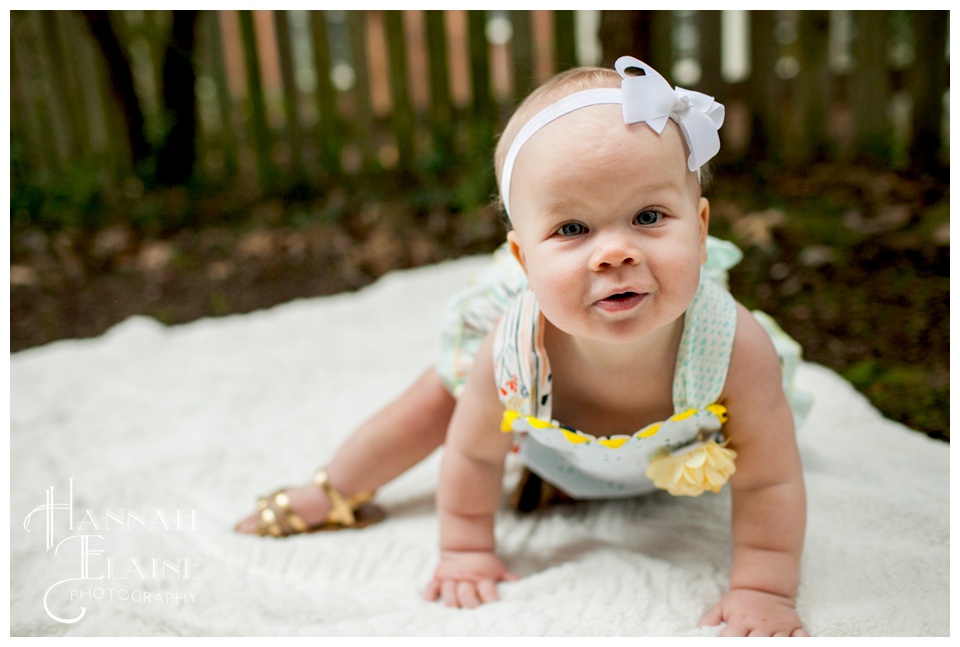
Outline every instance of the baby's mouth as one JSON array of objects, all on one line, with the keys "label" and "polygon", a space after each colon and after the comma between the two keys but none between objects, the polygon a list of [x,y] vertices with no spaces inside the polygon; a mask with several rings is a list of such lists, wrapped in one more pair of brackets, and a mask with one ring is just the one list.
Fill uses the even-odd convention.
[{"label": "baby's mouth", "polygon": [[642,301],[645,295],[630,291],[625,292],[614,293],[598,301],[597,305],[603,310],[614,312],[622,311],[631,309]]}]

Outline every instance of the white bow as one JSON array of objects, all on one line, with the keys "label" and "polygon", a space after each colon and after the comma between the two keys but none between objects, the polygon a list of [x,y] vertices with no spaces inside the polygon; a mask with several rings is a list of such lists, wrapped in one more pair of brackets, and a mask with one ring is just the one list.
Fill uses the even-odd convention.
[{"label": "white bow", "polygon": [[[678,87],[672,89],[667,81],[653,68],[633,57],[623,56],[616,61],[615,68],[621,76],[622,111],[625,124],[644,122],[660,135],[668,119],[672,119],[679,125],[690,152],[688,159],[688,170],[696,171],[720,151],[718,131],[723,122],[725,113],[723,105],[715,101],[712,96]],[[626,71],[633,68],[643,69],[644,76],[629,75]]]},{"label": "white bow", "polygon": [[[624,121],[628,124],[646,122],[657,134],[661,133],[669,118],[678,123],[690,153],[687,160],[689,170],[699,173],[700,167],[716,155],[720,148],[720,140],[717,132],[724,120],[724,107],[705,94],[676,87],[672,89],[663,77],[648,65],[633,57],[625,56],[617,60],[615,67],[623,79],[620,89],[605,87],[584,90],[564,97],[542,109],[523,126],[514,139],[506,155],[501,173],[500,192],[503,205],[509,217],[510,187],[514,165],[521,149],[536,132],[559,117],[588,106],[603,104],[621,104]],[[626,73],[629,68],[640,68],[645,76],[633,76]]]}]

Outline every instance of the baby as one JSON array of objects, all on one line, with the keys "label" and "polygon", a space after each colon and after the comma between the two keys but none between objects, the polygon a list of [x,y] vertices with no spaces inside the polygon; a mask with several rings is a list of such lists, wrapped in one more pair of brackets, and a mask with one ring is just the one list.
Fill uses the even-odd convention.
[{"label": "baby", "polygon": [[725,270],[740,259],[736,248],[708,237],[709,203],[701,194],[701,166],[717,153],[724,108],[703,94],[671,88],[655,70],[634,58],[622,57],[614,70],[582,68],[559,74],[527,98],[508,123],[495,154],[502,203],[513,227],[490,269],[450,307],[440,361],[403,395],[359,428],[310,486],[276,492],[258,502],[258,512],[237,526],[239,531],[278,536],[344,527],[360,527],[379,520],[383,513],[369,502],[375,490],[445,444],[437,496],[442,556],[425,596],[450,606],[473,607],[497,600],[497,583],[517,579],[495,552],[494,517],[501,501],[505,457],[514,450],[528,470],[514,499],[515,507],[531,509],[558,500],[635,496],[663,489],[677,496],[719,491],[729,481],[732,497],[733,563],[729,591],[701,620],[701,625],[725,624],[723,635],[807,635],[794,608],[805,525],[805,491],[793,425],[803,406],[790,406],[791,342],[766,316],[748,313],[723,287]]}]

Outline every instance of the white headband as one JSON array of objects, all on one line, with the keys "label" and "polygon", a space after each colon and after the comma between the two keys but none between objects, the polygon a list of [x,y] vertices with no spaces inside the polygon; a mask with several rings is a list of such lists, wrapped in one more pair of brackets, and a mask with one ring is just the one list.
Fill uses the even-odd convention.
[{"label": "white headband", "polygon": [[[701,166],[717,154],[720,148],[720,140],[717,132],[724,120],[724,107],[710,96],[678,87],[672,89],[667,81],[651,67],[635,58],[624,55],[616,61],[615,68],[622,78],[621,88],[597,88],[571,94],[544,108],[526,123],[514,139],[506,156],[501,176],[500,191],[504,207],[509,217],[509,199],[511,178],[516,159],[521,149],[536,132],[557,118],[584,107],[603,104],[621,104],[625,124],[644,122],[659,135],[670,118],[679,125],[690,152],[687,162],[689,170],[699,172]],[[638,68],[644,71],[644,76],[628,76],[625,71],[630,68]]]}]

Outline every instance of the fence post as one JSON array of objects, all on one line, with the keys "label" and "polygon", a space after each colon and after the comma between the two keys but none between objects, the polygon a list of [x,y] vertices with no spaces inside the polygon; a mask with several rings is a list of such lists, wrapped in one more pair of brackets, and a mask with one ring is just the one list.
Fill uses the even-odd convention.
[{"label": "fence post", "polygon": [[[65,152],[69,158],[80,159],[86,158],[89,147],[89,137],[87,131],[88,121],[84,103],[81,99],[72,57],[67,56],[64,51],[65,44],[61,36],[63,32],[63,13],[56,11],[45,11],[41,13],[52,64],[51,79],[56,85],[58,98],[62,96],[66,109],[58,105],[58,112],[63,110],[65,117],[62,124],[64,131],[61,136],[65,145]],[[54,99],[55,103],[60,104],[58,100]]]},{"label": "fence post", "polygon": [[98,180],[105,196],[112,199],[117,193],[121,179],[129,176],[129,169],[121,168],[120,161],[128,156],[118,142],[117,130],[107,126],[106,113],[109,109],[109,98],[104,96],[106,84],[102,79],[103,69],[97,65],[95,46],[83,23],[82,17],[75,12],[58,12],[63,21],[61,25],[67,46],[67,53],[76,65],[78,101],[84,105],[85,132],[89,163],[95,165]]},{"label": "fence post", "polygon": [[289,161],[287,170],[293,180],[298,181],[304,177],[304,160],[302,147],[303,135],[300,125],[300,120],[298,106],[298,91],[296,87],[288,10],[275,10],[274,15],[274,25],[277,41],[278,53],[284,104],[286,139],[289,150]]},{"label": "fence post", "polygon": [[473,135],[473,151],[485,156],[492,143],[493,133],[492,126],[494,115],[490,86],[490,70],[487,39],[486,38],[486,12],[482,10],[467,10],[468,42],[471,75]]},{"label": "fence post", "polygon": [[340,174],[339,148],[342,140],[337,128],[338,116],[336,91],[331,80],[331,59],[325,12],[321,10],[310,10],[309,16],[313,58],[316,84],[315,91],[318,113],[318,143],[321,167],[329,174],[336,176]]},{"label": "fence post", "polygon": [[911,162],[920,168],[927,170],[942,166],[941,122],[943,109],[943,96],[949,84],[949,68],[945,56],[949,11],[915,11],[911,13],[913,24],[915,54],[911,75],[910,89],[914,102],[912,120],[912,136],[910,148]]},{"label": "fence post", "polygon": [[430,109],[431,129],[433,137],[433,152],[436,170],[442,171],[446,168],[453,156],[453,113],[449,82],[449,73],[446,32],[443,10],[425,10],[424,15],[430,94]]},{"label": "fence post", "polygon": [[656,10],[649,12],[649,30],[650,42],[647,62],[666,78],[672,80],[674,56],[673,51],[673,10]]},{"label": "fence post", "polygon": [[533,45],[531,33],[531,22],[529,10],[512,10],[509,15],[513,30],[513,34],[511,43],[512,47],[514,94],[513,100],[514,104],[519,103],[531,92],[533,84]]},{"label": "fence post", "polygon": [[828,127],[829,106],[833,97],[831,79],[827,58],[829,43],[829,15],[827,11],[816,10],[804,10],[799,13],[799,42],[800,84],[801,136],[793,141],[797,152],[795,161],[800,163],[825,159],[831,156],[831,148]]},{"label": "fence post", "polygon": [[200,19],[209,59],[208,64],[210,74],[215,84],[217,97],[217,106],[220,117],[221,126],[218,137],[224,161],[224,172],[227,177],[233,178],[237,172],[237,147],[233,119],[233,100],[226,74],[220,25],[220,11],[209,11]]},{"label": "fence post", "polygon": [[[701,69],[701,78],[697,85],[698,90],[711,96],[718,97],[721,93],[724,86],[721,69],[721,12],[717,10],[702,10],[698,12],[700,36],[699,45],[699,61]],[[720,98],[721,103],[725,98]]]},{"label": "fence post", "polygon": [[577,66],[575,31],[575,21],[574,10],[558,10],[553,12],[554,24],[554,55],[555,73]]},{"label": "fence post", "polygon": [[47,158],[49,154],[45,150],[48,139],[44,136],[40,116],[43,104],[36,96],[32,69],[28,35],[23,33],[27,28],[27,12],[12,12],[10,29],[11,49],[10,69],[11,73],[11,120],[14,124],[22,114],[26,133],[18,129],[11,132],[11,144],[18,140],[23,143],[24,155],[31,178],[45,184],[50,178],[53,170]]},{"label": "fence post", "polygon": [[398,150],[398,167],[404,170],[413,168],[414,148],[413,133],[414,127],[413,110],[410,97],[406,60],[406,38],[405,38],[402,12],[398,10],[384,10],[384,17],[387,45],[390,85],[392,104],[391,125]]},{"label": "fence post", "polygon": [[73,146],[73,139],[67,115],[73,110],[64,105],[62,90],[65,83],[63,61],[57,59],[55,48],[56,35],[45,18],[49,17],[50,12],[44,11],[30,12],[34,20],[34,36],[37,47],[35,53],[35,66],[31,72],[39,79],[47,121],[47,136],[49,140],[52,164],[57,171],[62,170],[70,158],[70,152]]},{"label": "fence post", "polygon": [[613,68],[616,60],[621,56],[633,56],[652,65],[650,58],[650,11],[624,10],[602,10],[600,14],[600,22],[599,35],[602,47],[601,67]]},{"label": "fence post", "polygon": [[248,100],[251,113],[250,126],[252,130],[255,157],[260,179],[263,185],[267,186],[272,183],[273,175],[271,156],[271,138],[266,116],[253,18],[251,10],[240,10],[238,14],[245,62]]},{"label": "fence post", "polygon": [[776,75],[775,66],[780,54],[779,48],[774,39],[774,30],[776,23],[776,12],[751,10],[750,15],[750,73],[747,83],[747,93],[752,114],[751,119],[749,147],[749,155],[759,162],[780,157],[780,151],[771,145],[771,141],[779,141],[782,134],[782,113],[783,107],[780,100],[783,81]]},{"label": "fence post", "polygon": [[355,77],[353,92],[355,100],[353,106],[360,129],[359,133],[355,133],[361,153],[361,169],[365,171],[372,171],[374,167],[373,158],[373,140],[371,136],[373,129],[369,80],[368,60],[366,52],[366,11],[347,11],[350,41],[351,55]]},{"label": "fence post", "polygon": [[856,11],[851,14],[854,22],[856,35],[852,43],[854,66],[850,80],[851,98],[855,128],[854,145],[855,155],[861,159],[877,162],[888,162],[890,158],[891,142],[891,132],[888,116],[890,97],[890,85],[887,62],[888,17],[886,11]]}]

